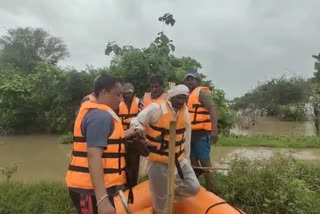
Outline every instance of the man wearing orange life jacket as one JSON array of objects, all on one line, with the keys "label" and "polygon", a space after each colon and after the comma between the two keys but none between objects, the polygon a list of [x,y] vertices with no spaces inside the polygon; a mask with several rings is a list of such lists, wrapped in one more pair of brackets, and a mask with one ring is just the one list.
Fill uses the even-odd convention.
[{"label": "man wearing orange life jacket", "polygon": [[[190,157],[192,166],[199,167],[199,161],[202,167],[211,167],[210,154],[211,146],[211,142],[216,143],[218,139],[217,125],[218,123],[218,115],[212,98],[210,89],[206,87],[200,87],[201,79],[200,74],[194,71],[188,72],[185,77],[185,84],[189,87],[190,93],[187,105],[189,110],[190,115],[192,132],[191,137],[191,153]],[[209,190],[213,191],[213,173],[208,171],[205,175],[206,184]],[[195,169],[197,176],[203,173],[204,171]]]},{"label": "man wearing orange life jacket", "polygon": [[[93,92],[89,94],[84,97],[83,98],[80,103],[80,105],[78,109],[76,111],[75,115],[76,117],[80,109],[82,103],[84,103],[86,101],[90,101],[94,102],[96,101],[96,97],[94,93],[95,92]],[[93,85],[94,85],[97,80],[100,76],[101,75],[99,75],[95,77]]]},{"label": "man wearing orange life jacket", "polygon": [[[128,202],[133,203],[134,201],[132,189],[138,182],[139,171],[140,159],[140,155],[144,156],[144,157],[148,155],[147,151],[144,137],[142,136],[140,137],[136,136],[126,140],[126,151],[127,149],[126,159],[127,169],[126,167],[127,177],[127,182],[126,187],[129,188],[129,193]],[[119,106],[118,116],[121,118],[122,124],[125,130],[129,129],[131,120],[138,115],[139,111],[139,105],[141,105],[140,99],[135,96],[135,89],[133,85],[129,83],[125,83],[123,86],[123,99]]]},{"label": "man wearing orange life jacket", "polygon": [[162,76],[158,75],[155,75],[151,77],[149,81],[150,85],[150,88],[151,92],[145,93],[143,99],[143,104],[142,108],[144,109],[152,103],[156,101],[163,100],[165,100],[167,97],[167,93],[164,92],[164,80]]},{"label": "man wearing orange life jacket", "polygon": [[150,148],[148,174],[150,190],[151,191],[153,208],[156,214],[163,214],[167,213],[166,206],[167,195],[168,157],[169,131],[170,121],[176,120],[176,178],[175,182],[177,186],[175,190],[176,199],[181,199],[196,195],[199,191],[200,185],[189,161],[191,129],[190,128],[190,119],[187,107],[185,104],[189,91],[185,85],[177,85],[168,91],[168,99],[155,102],[151,104],[145,109],[135,118],[131,122],[131,126],[140,129],[144,129],[148,143],[154,146]]},{"label": "man wearing orange life jacket", "polygon": [[135,89],[133,85],[129,83],[125,83],[123,86],[123,99],[120,104],[119,106],[119,110],[118,115],[121,119],[122,120],[122,124],[125,130],[129,128],[131,119],[134,117],[136,117],[140,111],[139,110],[139,105],[142,105],[140,101],[140,99],[135,96]]},{"label": "man wearing orange life jacket", "polygon": [[124,138],[132,136],[134,133],[133,129],[123,130],[120,118],[115,114],[114,110],[117,109],[122,98],[122,84],[116,79],[106,75],[102,75],[94,82],[94,92],[96,100],[95,103],[89,100],[82,103],[74,125],[74,136],[73,149],[69,167],[66,177],[66,182],[69,189],[71,199],[80,214],[116,214],[113,204],[112,196],[115,194],[116,186],[126,184],[125,167],[125,161],[124,157],[125,153]]},{"label": "man wearing orange life jacket", "polygon": [[76,111],[75,116],[76,118],[78,114],[82,103],[86,102],[84,101],[88,101],[95,102],[96,101],[96,97],[95,97],[94,93],[93,93],[86,95],[81,101],[79,106],[77,110]]},{"label": "man wearing orange life jacket", "polygon": [[90,93],[92,94],[89,94],[82,99],[81,103],[85,102],[86,101],[90,101],[95,102],[96,101],[96,97],[95,97],[94,93]]},{"label": "man wearing orange life jacket", "polygon": [[[90,101],[89,100],[93,102],[97,101],[96,100],[96,97],[93,91],[92,93],[91,93],[87,95],[81,100],[81,104],[86,101]],[[100,78],[101,75],[97,75],[94,80],[93,85],[94,85],[96,81]]]}]

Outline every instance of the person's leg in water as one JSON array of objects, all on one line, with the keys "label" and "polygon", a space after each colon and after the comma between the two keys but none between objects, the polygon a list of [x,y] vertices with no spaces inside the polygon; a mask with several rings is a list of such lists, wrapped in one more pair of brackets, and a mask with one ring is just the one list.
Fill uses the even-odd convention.
[{"label": "person's leg in water", "polygon": [[[192,166],[197,167],[201,166],[202,167],[207,167],[211,168],[212,167],[210,157],[211,144],[210,137],[206,135],[196,140],[198,141],[193,143],[191,147],[191,152],[190,157]],[[204,174],[206,184],[206,188],[210,191],[214,191],[213,184],[214,172],[211,170],[194,169],[195,172],[198,178],[201,174]],[[201,164],[198,163],[200,162]]]},{"label": "person's leg in water", "polygon": [[[198,158],[199,154],[197,145],[195,144],[198,142],[193,142],[192,140],[191,145],[191,149],[190,156],[191,166],[194,167],[200,167],[199,159]],[[202,174],[205,172],[203,170],[194,168],[194,172],[195,172],[197,178]]]},{"label": "person's leg in water", "polygon": [[[200,138],[199,147],[201,147],[199,158],[202,168],[203,167],[213,168],[212,167],[210,155],[211,147],[211,143],[210,136],[207,135]],[[214,175],[214,171],[212,170],[205,170],[204,177],[205,177],[206,185],[206,186],[208,190],[213,192],[214,190],[213,183]]]}]

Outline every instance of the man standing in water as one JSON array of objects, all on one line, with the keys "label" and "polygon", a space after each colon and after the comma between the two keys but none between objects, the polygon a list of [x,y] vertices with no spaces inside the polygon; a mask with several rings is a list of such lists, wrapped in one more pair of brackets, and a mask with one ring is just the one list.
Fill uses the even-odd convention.
[{"label": "man standing in water", "polygon": [[[201,166],[204,167],[211,167],[210,154],[211,146],[211,142],[216,143],[218,139],[217,125],[218,123],[218,116],[210,89],[207,87],[200,87],[201,79],[200,74],[194,71],[186,73],[185,80],[185,84],[189,87],[190,93],[187,105],[189,110],[190,115],[192,132],[191,137],[191,153],[190,157],[192,166],[197,167]],[[206,185],[209,191],[213,191],[213,173],[208,170],[205,174]],[[198,177],[203,173],[203,170],[194,169]]]}]

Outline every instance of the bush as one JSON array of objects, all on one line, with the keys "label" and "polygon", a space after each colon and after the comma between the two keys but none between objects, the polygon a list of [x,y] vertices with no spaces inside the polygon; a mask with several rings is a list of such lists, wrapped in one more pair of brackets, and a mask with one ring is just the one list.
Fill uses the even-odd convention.
[{"label": "bush", "polygon": [[303,105],[283,105],[285,106],[280,106],[280,116],[282,120],[291,121],[302,121],[306,120],[306,115],[305,110]]},{"label": "bush", "polygon": [[58,140],[59,143],[64,144],[72,144],[73,142],[73,133],[71,132],[66,133],[68,134],[62,135],[60,136]]},{"label": "bush", "polygon": [[212,94],[214,101],[215,105],[216,105],[219,117],[218,120],[218,125],[219,133],[224,133],[222,134],[228,135],[230,131],[230,129],[234,127],[236,118],[236,112],[232,109],[230,107],[227,100],[226,100],[224,91],[223,91],[219,89],[214,89]]},{"label": "bush", "polygon": [[74,209],[71,201],[68,194],[67,189],[62,183],[46,182],[41,182],[37,184],[8,183],[0,183],[0,214],[29,214],[33,213],[35,214],[39,213],[44,214],[57,214],[76,213]]},{"label": "bush", "polygon": [[293,214],[320,213],[320,168],[319,164],[302,163],[297,162],[292,158],[283,154],[276,154],[269,160],[261,160],[249,161],[247,158],[235,157],[231,163],[229,172],[226,176],[218,173],[215,179],[215,187],[217,194],[226,200],[238,206],[248,214],[267,214],[282,213]]}]

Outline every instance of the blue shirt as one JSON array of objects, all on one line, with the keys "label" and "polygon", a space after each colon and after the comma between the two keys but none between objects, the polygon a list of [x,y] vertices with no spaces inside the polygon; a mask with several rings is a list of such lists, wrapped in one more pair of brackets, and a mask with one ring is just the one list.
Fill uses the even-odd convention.
[{"label": "blue shirt", "polygon": [[[110,137],[114,130],[114,125],[113,121],[112,116],[108,113],[99,109],[93,109],[88,112],[82,122],[81,126],[82,134],[86,137],[87,145],[88,148],[93,147],[101,147],[106,148],[107,146],[107,138]],[[69,187],[70,191],[76,192],[80,194],[83,194],[94,195],[94,191],[90,190],[81,189],[75,188],[70,188]],[[116,187],[112,187],[107,189],[107,191],[109,195],[113,195],[115,193]]]},{"label": "blue shirt", "polygon": [[86,137],[87,145],[88,148],[93,147],[102,147],[106,148],[107,146],[107,138],[110,137],[114,129],[114,125],[113,121],[112,116],[108,113],[99,109],[93,109],[88,112],[82,122],[81,127],[84,137]]}]

